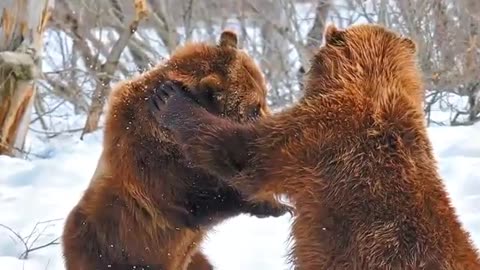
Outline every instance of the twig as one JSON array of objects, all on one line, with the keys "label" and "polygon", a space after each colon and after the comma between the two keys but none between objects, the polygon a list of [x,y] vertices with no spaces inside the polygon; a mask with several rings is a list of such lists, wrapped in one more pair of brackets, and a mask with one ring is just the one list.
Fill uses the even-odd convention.
[{"label": "twig", "polygon": [[[37,241],[40,237],[45,231],[45,230],[51,226],[51,224],[46,225],[43,229],[43,230],[40,231],[35,238],[31,243],[29,246],[30,251],[31,250],[33,246],[34,243],[37,242]],[[37,222],[37,223],[34,228],[34,230],[36,229],[39,224],[43,224]],[[29,240],[33,234],[32,232],[27,239]],[[48,223],[50,223],[49,221]],[[33,233],[33,230],[32,231]]]},{"label": "twig", "polygon": [[37,246],[38,247],[29,248],[29,249],[24,251],[20,256],[20,259],[27,259],[28,255],[28,254],[32,252],[49,246],[61,244],[57,241],[61,238],[59,237],[58,237],[53,240],[43,245]]},{"label": "twig", "polygon": [[9,227],[5,225],[1,224],[0,223],[0,227],[2,227],[7,230],[11,232],[15,237],[19,239],[22,244],[24,245],[26,251],[27,249],[28,251],[28,246],[26,242],[24,240],[19,234]]},{"label": "twig", "polygon": [[[41,245],[35,246],[34,245],[43,234],[47,228],[51,226],[51,222],[62,220],[60,219],[46,220],[48,221],[37,222],[29,235],[25,238],[6,225],[0,224],[0,227],[4,228],[13,234],[17,238],[18,238],[23,245],[25,250],[19,255],[18,259],[27,259],[29,254],[32,252],[45,248],[49,246],[61,244],[59,241],[60,237],[57,237],[50,241],[46,243]],[[42,224],[48,224],[38,234],[31,242],[32,237],[37,231],[38,226]]]},{"label": "twig", "polygon": [[47,157],[39,154],[37,154],[33,153],[17,147],[8,145],[4,143],[0,142],[0,146],[2,146],[12,150],[15,150],[22,154],[28,155],[32,155],[38,158],[39,158],[43,159]]},{"label": "twig", "polygon": [[65,99],[61,101],[52,108],[47,111],[40,113],[38,113],[36,118],[30,121],[30,124],[32,124],[39,120],[42,120],[42,117],[46,115],[51,113],[57,109],[61,106],[65,104],[68,101]]},{"label": "twig", "polygon": [[[54,132],[42,131],[31,128],[28,129],[33,132],[46,135],[48,139],[51,139],[56,137],[64,133],[74,133],[82,131],[85,128],[78,128],[66,130],[61,131],[57,132]],[[103,126],[99,126],[98,129],[104,128],[103,127]]]}]

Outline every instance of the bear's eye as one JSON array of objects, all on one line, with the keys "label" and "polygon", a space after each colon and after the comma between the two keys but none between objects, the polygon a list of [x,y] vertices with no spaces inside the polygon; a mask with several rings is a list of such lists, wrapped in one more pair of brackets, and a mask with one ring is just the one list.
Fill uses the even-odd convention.
[{"label": "bear's eye", "polygon": [[206,97],[209,104],[210,103],[216,102],[217,99],[216,92],[214,89],[209,88],[206,93]]},{"label": "bear's eye", "polygon": [[203,89],[203,93],[204,94],[200,95],[199,102],[199,104],[205,108],[210,112],[215,114],[219,114],[223,112],[224,108],[223,96],[219,91],[218,89],[214,89],[210,87],[209,88],[205,88]]},{"label": "bear's eye", "polygon": [[250,110],[248,113],[248,118],[253,119],[257,119],[260,115],[261,106],[262,105],[258,104],[256,105],[252,108]]},{"label": "bear's eye", "polygon": [[195,97],[198,103],[203,106],[208,106],[215,102],[216,100],[216,93],[217,93],[216,89],[210,88],[212,87],[202,86],[197,93]]}]

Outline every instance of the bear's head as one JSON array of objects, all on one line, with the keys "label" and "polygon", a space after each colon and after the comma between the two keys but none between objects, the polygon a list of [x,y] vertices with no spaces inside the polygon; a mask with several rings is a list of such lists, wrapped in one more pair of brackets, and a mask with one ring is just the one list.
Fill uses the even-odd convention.
[{"label": "bear's head", "polygon": [[189,43],[177,49],[173,53],[167,64],[167,75],[169,79],[180,81],[188,87],[194,96],[201,96],[204,102],[202,104],[213,113],[241,122],[252,120],[270,114],[266,101],[267,90],[262,73],[251,57],[237,47],[238,42],[237,35],[230,31],[223,31],[217,44],[197,43]]},{"label": "bear's head", "polygon": [[[351,87],[360,87],[368,96],[382,98],[390,95],[392,91],[402,91],[417,102],[423,99],[420,74],[416,64],[416,55],[417,49],[416,45],[411,39],[402,36],[379,25],[371,24],[359,24],[341,30],[332,25],[327,27],[324,35],[325,45],[320,48],[313,60],[311,69],[309,73],[310,78],[318,83],[324,80],[333,83],[329,86],[340,86],[344,88],[346,83]],[[319,87],[309,87],[310,94],[314,94],[315,89],[319,90]]]}]

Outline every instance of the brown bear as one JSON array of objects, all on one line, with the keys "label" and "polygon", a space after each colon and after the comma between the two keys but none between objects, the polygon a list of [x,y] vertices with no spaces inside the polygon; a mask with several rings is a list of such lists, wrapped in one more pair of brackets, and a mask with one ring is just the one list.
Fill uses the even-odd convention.
[{"label": "brown bear", "polygon": [[205,168],[223,179],[252,199],[266,192],[285,193],[296,207],[296,215],[292,231],[294,242],[291,258],[295,268],[305,270],[333,269],[471,270],[480,269],[479,255],[458,219],[438,172],[424,121],[422,106],[423,89],[420,72],[416,66],[416,46],[413,41],[378,25],[355,25],[343,30],[330,25],[325,32],[326,45],[320,48],[314,57],[302,100],[291,108],[255,123],[240,124],[216,117],[195,104],[183,91],[181,83],[169,82],[162,87],[168,98],[155,96],[152,100],[157,105],[152,107],[158,121],[171,129],[188,157],[200,167]]},{"label": "brown bear", "polygon": [[291,208],[276,201],[272,194],[256,201],[246,200],[233,188],[201,168],[194,168],[181,152],[169,130],[158,125],[148,106],[150,97],[155,93],[162,95],[158,88],[165,80],[178,80],[195,90],[195,97],[208,111],[240,123],[254,121],[268,114],[268,107],[266,103],[266,86],[259,68],[249,56],[237,47],[237,38],[234,32],[224,31],[217,46],[204,43],[190,43],[176,50],[168,61],[139,76],[121,84],[111,93],[104,134],[104,149],[89,187],[68,216],[62,238],[67,270],[122,269],[146,269],[179,270],[187,269],[192,270],[213,269],[207,258],[197,249],[208,228],[227,218],[246,213],[260,217],[284,215]]}]

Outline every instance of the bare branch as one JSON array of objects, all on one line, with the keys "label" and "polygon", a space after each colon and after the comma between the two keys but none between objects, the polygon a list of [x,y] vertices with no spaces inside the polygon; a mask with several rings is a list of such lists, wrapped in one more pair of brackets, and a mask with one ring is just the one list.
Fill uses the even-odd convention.
[{"label": "bare branch", "polygon": [[[58,221],[61,219],[54,219],[50,220],[41,222],[37,222],[31,232],[27,237],[23,237],[18,233],[6,225],[0,224],[0,228],[1,227],[7,230],[11,233],[21,242],[24,247],[24,251],[19,255],[19,259],[27,259],[30,253],[50,246],[59,244],[59,237],[57,237],[52,240],[40,245],[34,246],[38,240],[44,233],[46,229],[50,226],[52,222]],[[46,224],[46,225],[41,232],[37,233],[37,229],[39,225],[44,225],[42,224]],[[31,241],[33,234],[37,234],[37,236]]]},{"label": "bare branch", "polygon": [[131,37],[136,31],[140,22],[147,14],[146,5],[145,0],[135,0],[135,6],[136,14],[134,19],[121,35],[113,46],[105,62],[101,67],[97,85],[93,94],[92,103],[87,118],[84,130],[82,133],[81,138],[86,134],[92,132],[98,128],[98,122],[100,118],[106,98],[109,93],[109,86],[112,76],[115,71],[119,61],[120,56]]}]

